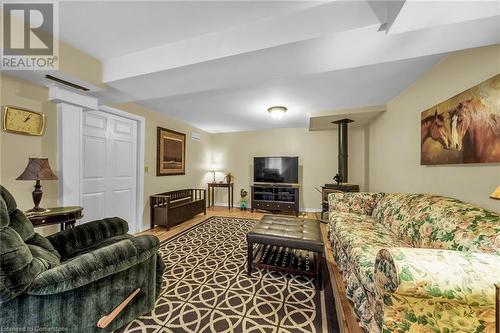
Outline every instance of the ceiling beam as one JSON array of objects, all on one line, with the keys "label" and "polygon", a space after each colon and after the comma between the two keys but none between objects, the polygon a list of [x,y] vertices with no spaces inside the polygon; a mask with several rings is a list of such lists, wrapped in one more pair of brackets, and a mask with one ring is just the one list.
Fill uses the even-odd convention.
[{"label": "ceiling beam", "polygon": [[225,30],[207,34],[165,45],[113,58],[104,62],[104,70],[103,77],[105,83],[123,79],[182,67],[206,62],[297,42],[316,38],[354,29],[381,24],[367,1],[335,1],[327,3],[242,25]]},{"label": "ceiling beam", "polygon": [[387,23],[385,27],[388,34],[395,34],[453,24],[481,19],[500,15],[500,1],[433,1],[411,0],[395,0],[387,2]]},{"label": "ceiling beam", "polygon": [[436,27],[430,32],[421,30],[389,35],[378,31],[377,25],[366,28],[338,33],[326,37],[294,43],[191,65],[115,81],[107,83],[119,91],[128,93],[128,100],[121,94],[116,101],[142,100],[212,91],[237,86],[260,83],[283,78],[298,77],[304,75],[333,71],[450,52],[458,50],[500,43],[500,36],[497,18],[487,18],[479,21]]}]

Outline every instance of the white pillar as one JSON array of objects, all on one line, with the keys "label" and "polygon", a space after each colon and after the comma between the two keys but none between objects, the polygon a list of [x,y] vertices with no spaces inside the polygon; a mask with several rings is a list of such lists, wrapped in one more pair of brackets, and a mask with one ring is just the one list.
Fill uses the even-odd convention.
[{"label": "white pillar", "polygon": [[81,148],[82,114],[85,109],[98,110],[98,101],[95,97],[84,95],[56,85],[53,85],[49,87],[49,100],[57,104],[58,119],[57,130],[57,165],[59,181],[59,193],[58,204],[62,206],[80,206],[81,167],[82,163],[81,158]]},{"label": "white pillar", "polygon": [[80,164],[80,153],[81,121],[83,108],[81,107],[65,103],[58,103],[57,106],[58,117],[57,156],[59,176],[59,191],[58,204],[61,206],[81,206],[80,197]]}]

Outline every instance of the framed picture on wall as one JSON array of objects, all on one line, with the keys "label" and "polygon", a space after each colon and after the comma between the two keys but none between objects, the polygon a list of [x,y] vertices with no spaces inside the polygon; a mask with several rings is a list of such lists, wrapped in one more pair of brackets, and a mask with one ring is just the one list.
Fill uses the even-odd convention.
[{"label": "framed picture on wall", "polygon": [[170,130],[161,127],[157,127],[157,176],[180,175],[185,175],[185,170],[186,138],[185,134]]},{"label": "framed picture on wall", "polygon": [[497,75],[434,106],[421,114],[421,165],[475,163],[500,163],[500,74]]}]

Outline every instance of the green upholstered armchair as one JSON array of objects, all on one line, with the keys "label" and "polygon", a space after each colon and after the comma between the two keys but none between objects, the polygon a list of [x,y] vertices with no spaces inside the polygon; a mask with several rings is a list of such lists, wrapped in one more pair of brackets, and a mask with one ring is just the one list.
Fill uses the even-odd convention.
[{"label": "green upholstered armchair", "polygon": [[[0,185],[0,327],[15,330],[47,330],[71,332],[89,332],[112,331],[153,309],[161,289],[164,264],[158,252],[159,242],[156,237],[147,235],[134,237],[128,234],[128,223],[117,217],[90,222],[55,234],[46,238],[36,233],[28,219],[16,206],[16,202],[10,193]],[[141,288],[140,292],[112,322],[104,329],[97,328],[96,324],[101,317],[108,314],[137,288]]]}]

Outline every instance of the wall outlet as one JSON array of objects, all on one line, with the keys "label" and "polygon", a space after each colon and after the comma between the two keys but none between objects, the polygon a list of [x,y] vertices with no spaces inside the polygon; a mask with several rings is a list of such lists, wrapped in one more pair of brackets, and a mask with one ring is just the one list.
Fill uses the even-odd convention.
[{"label": "wall outlet", "polygon": [[149,169],[149,167],[147,166],[144,167],[144,172],[147,173],[148,173]]}]

